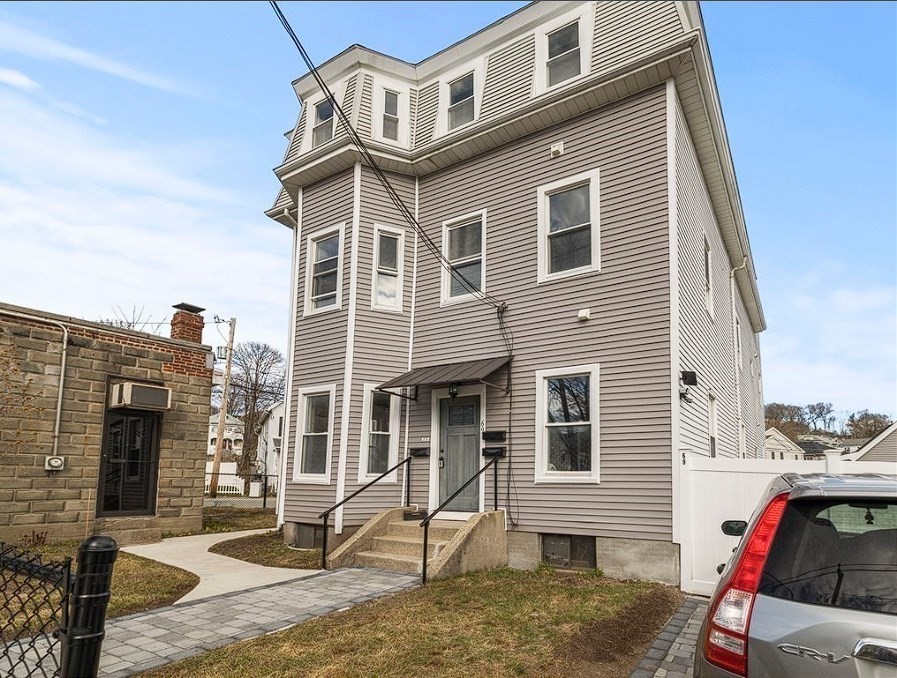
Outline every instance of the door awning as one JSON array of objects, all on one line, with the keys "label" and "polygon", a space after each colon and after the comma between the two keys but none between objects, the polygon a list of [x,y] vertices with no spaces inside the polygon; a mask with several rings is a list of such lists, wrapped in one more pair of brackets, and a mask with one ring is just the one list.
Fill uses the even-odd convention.
[{"label": "door awning", "polygon": [[379,389],[397,388],[403,387],[446,384],[479,381],[506,365],[510,360],[510,356],[508,356],[422,367],[413,369],[380,385]]}]

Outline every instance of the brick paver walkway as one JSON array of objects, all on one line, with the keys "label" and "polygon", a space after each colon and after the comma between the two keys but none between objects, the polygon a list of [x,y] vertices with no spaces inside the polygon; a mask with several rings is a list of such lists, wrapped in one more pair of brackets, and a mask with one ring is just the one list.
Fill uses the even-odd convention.
[{"label": "brick paver walkway", "polygon": [[122,678],[249,638],[257,636],[418,585],[420,577],[378,570],[353,568],[324,572],[296,580],[228,594],[110,620],[107,624],[99,675],[104,678]]},{"label": "brick paver walkway", "polygon": [[688,597],[660,633],[630,678],[691,678],[693,674],[693,663],[699,630],[707,611],[708,603],[706,599]]}]

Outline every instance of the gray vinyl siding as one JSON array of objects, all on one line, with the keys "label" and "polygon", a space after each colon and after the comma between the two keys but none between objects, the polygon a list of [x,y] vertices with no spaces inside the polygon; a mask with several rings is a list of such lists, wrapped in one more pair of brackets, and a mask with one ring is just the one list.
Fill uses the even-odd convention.
[{"label": "gray vinyl siding", "polygon": [[[366,451],[366,444],[361,439],[363,408],[363,389],[365,383],[379,384],[406,371],[408,364],[414,234],[391,201],[372,172],[366,168],[362,170],[358,268],[358,282],[354,348],[352,405],[349,430],[346,482],[346,497],[365,483],[358,483],[359,456]],[[374,224],[406,231],[403,264],[403,303],[402,314],[371,308],[374,255]],[[347,504],[344,513],[345,526],[360,525],[381,510],[400,505],[404,475],[399,472],[394,485],[384,480],[372,487]],[[404,203],[413,210],[415,195],[414,178],[386,173]],[[404,456],[404,415],[399,430],[393,433],[399,436],[399,460]],[[405,409],[404,402],[398,399],[403,414]]]},{"label": "gray vinyl siding", "polygon": [[[714,395],[717,405],[717,457],[738,457],[738,417],[735,390],[733,333],[729,285],[729,264],[712,206],[685,122],[677,111],[676,128],[676,166],[680,316],[680,369],[697,372],[698,385],[690,388],[694,403],[682,402],[680,409],[680,446],[700,454],[709,455],[709,395]],[[704,244],[705,236],[711,248],[713,311],[711,316],[705,305]],[[742,318],[742,324],[747,326],[746,318]]]},{"label": "gray vinyl siding", "polygon": [[409,139],[413,141],[416,137],[416,125],[418,105],[418,95],[419,93],[417,89],[412,88],[409,93],[410,131]]},{"label": "gray vinyl siding", "polygon": [[627,62],[640,58],[682,34],[683,28],[674,2],[662,1],[654,2],[613,0],[596,3],[594,35],[592,48],[591,71],[597,73],[612,70]]},{"label": "gray vinyl siding", "polygon": [[373,108],[372,104],[373,88],[373,77],[369,74],[362,74],[363,80],[363,84],[361,92],[360,105],[357,124],[357,131],[360,136],[365,139],[370,139],[372,135],[372,114]]},{"label": "gray vinyl siding", "polygon": [[281,188],[272,209],[281,209],[293,206],[293,201],[286,190],[287,189]]},{"label": "gray vinyl siding", "polygon": [[[364,74],[358,73],[347,79],[345,92],[341,104],[342,110],[349,119],[353,126],[358,126],[358,121],[353,119],[352,115],[358,80]],[[333,140],[339,139],[348,136],[348,132],[339,120],[338,115],[334,111],[335,125]],[[368,124],[370,124],[370,119],[368,116]]]},{"label": "gray vinyl siding", "polygon": [[300,115],[293,133],[291,139],[288,149],[285,155],[284,162],[287,162],[296,158],[299,154],[306,125],[306,120],[307,106],[303,106]]},{"label": "gray vinyl siding", "polygon": [[528,102],[531,98],[535,61],[535,36],[531,34],[489,55],[487,63],[480,119],[485,120],[507,110],[518,107]]},{"label": "gray vinyl siding", "polygon": [[[735,290],[736,310],[739,318],[742,352],[738,384],[740,396],[741,416],[745,427],[746,439],[746,457],[751,458],[762,456],[765,443],[765,426],[764,409],[761,396],[759,364],[759,347],[756,334],[752,331],[747,310],[736,285]],[[752,361],[754,366],[752,371]]]},{"label": "gray vinyl siding", "polygon": [[[897,429],[893,430],[879,442],[862,456],[860,461],[869,461],[892,462],[897,461]],[[862,472],[861,466],[857,472]]]},{"label": "gray vinyl siding", "polygon": [[[349,262],[352,232],[353,174],[351,170],[303,188],[302,203],[300,248],[298,266],[298,287],[295,291],[298,301],[294,353],[293,388],[336,385],[334,408],[334,428],[331,434],[331,485],[320,485],[292,482],[293,465],[296,457],[297,423],[299,416],[298,397],[294,391],[290,410],[292,414],[288,430],[285,509],[285,520],[299,522],[317,522],[317,515],[334,503],[336,484],[339,435],[341,416],[342,391],[346,352],[346,330],[349,287]],[[310,234],[333,226],[345,221],[341,266],[342,276],[342,309],[303,317],[303,308],[308,258],[307,239]]]},{"label": "gray vinyl siding", "polygon": [[435,130],[439,97],[439,82],[434,82],[419,90],[417,101],[417,110],[414,141],[413,146],[417,148],[431,141]]},{"label": "gray vinyl siding", "polygon": [[[671,460],[668,233],[664,90],[659,88],[535,134],[420,180],[420,222],[439,244],[442,221],[477,210],[487,209],[486,291],[508,303],[507,319],[514,332],[512,439],[513,490],[509,512],[521,530],[669,540],[671,536]],[[600,363],[600,485],[534,484],[535,370]],[[601,172],[601,271],[578,277],[536,285],[537,187],[597,167]],[[432,257],[420,253],[413,363],[418,366],[504,354],[493,309],[473,301],[440,307],[440,270]],[[507,428],[509,400],[500,391],[487,389],[486,427]],[[429,436],[429,403],[422,399],[413,407],[411,440]],[[563,140],[567,152],[558,159],[549,158],[549,146]],[[578,309],[591,308],[592,321],[577,321]]]}]

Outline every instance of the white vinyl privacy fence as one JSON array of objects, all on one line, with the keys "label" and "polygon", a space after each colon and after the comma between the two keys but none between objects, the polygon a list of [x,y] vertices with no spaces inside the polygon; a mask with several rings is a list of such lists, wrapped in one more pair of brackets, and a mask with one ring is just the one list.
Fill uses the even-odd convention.
[{"label": "white vinyl privacy fence", "polygon": [[824,460],[814,461],[720,458],[711,458],[686,452],[681,476],[682,530],[680,549],[681,567],[681,587],[684,592],[710,596],[719,577],[716,570],[718,565],[725,562],[739,542],[739,538],[724,535],[719,527],[724,520],[749,520],[769,481],[783,473],[880,473],[897,474],[897,464],[886,462],[845,461],[837,452]]}]

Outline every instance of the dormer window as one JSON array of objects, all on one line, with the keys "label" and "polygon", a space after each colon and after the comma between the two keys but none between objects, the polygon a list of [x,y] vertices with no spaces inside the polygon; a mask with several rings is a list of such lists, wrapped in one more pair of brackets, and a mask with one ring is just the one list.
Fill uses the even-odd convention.
[{"label": "dormer window", "polygon": [[382,133],[384,138],[396,141],[399,139],[399,97],[398,93],[388,90],[384,90],[384,110],[382,122]]},{"label": "dormer window", "polygon": [[315,122],[313,130],[313,147],[317,147],[325,143],[333,138],[333,126],[334,110],[330,100],[325,100],[315,106]]},{"label": "dormer window", "polygon": [[581,71],[580,64],[579,21],[575,21],[567,25],[547,34],[548,50],[546,66],[547,70],[547,86],[551,87],[579,75]]},{"label": "dormer window", "polygon": [[451,130],[474,120],[475,115],[474,102],[474,73],[471,72],[449,83],[448,129]]}]

